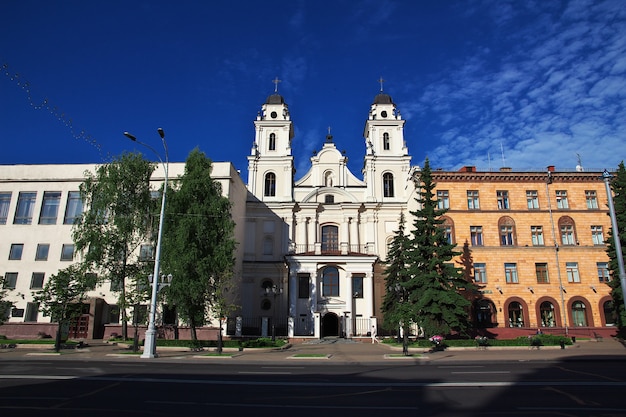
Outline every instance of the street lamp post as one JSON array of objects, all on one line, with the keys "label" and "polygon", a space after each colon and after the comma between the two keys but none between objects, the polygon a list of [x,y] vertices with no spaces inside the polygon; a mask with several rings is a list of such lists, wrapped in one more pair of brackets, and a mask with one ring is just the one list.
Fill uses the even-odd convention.
[{"label": "street lamp post", "polygon": [[271,328],[272,336],[272,341],[275,341],[275,309],[276,297],[281,294],[282,294],[282,288],[278,288],[275,284],[270,287],[265,287],[265,291],[267,295],[273,294],[272,313],[272,330]]},{"label": "street lamp post", "polygon": [[137,138],[128,132],[124,132],[124,135],[131,140],[151,150],[157,157],[163,166],[165,175],[159,223],[153,276],[149,323],[145,336],[144,351],[140,358],[155,358],[158,356],[156,352],[156,328],[155,324],[157,296],[159,284],[160,261],[162,237],[164,214],[166,202],[166,194],[168,182],[168,178],[169,160],[167,146],[164,132],[162,128],[156,129],[162,141],[165,153],[165,163],[161,158],[154,148],[149,145],[137,140]]},{"label": "street lamp post", "polygon": [[612,223],[612,232],[614,240],[616,258],[617,258],[620,282],[623,296],[623,301],[626,309],[626,275],[620,239],[619,236],[619,230],[611,191],[609,182],[612,175],[606,170],[604,170],[602,175],[605,185],[608,201],[609,210]]}]

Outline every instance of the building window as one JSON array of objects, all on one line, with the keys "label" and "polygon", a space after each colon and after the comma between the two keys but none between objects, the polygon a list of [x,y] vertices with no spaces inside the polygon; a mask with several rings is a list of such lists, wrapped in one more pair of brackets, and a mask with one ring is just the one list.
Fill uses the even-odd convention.
[{"label": "building window", "polygon": [[119,323],[120,315],[120,309],[118,305],[109,305],[108,308],[108,323],[111,324],[117,324]]},{"label": "building window", "polygon": [[606,242],[604,242],[603,231],[603,227],[601,226],[591,226],[591,231],[593,244],[596,245],[602,245]]},{"label": "building window", "polygon": [[148,305],[135,305],[132,312],[133,324],[143,324],[147,323],[148,315]]},{"label": "building window", "polygon": [[470,230],[471,242],[472,246],[482,246],[484,245],[483,234],[483,230],[482,226],[470,226]]},{"label": "building window", "polygon": [[479,192],[476,190],[468,190],[467,193],[467,197],[468,209],[471,210],[477,210],[480,208],[479,201]]},{"label": "building window", "polygon": [[154,259],[154,248],[152,245],[148,244],[142,244],[140,247],[140,251],[139,260],[142,261],[149,261]]},{"label": "building window", "polygon": [[511,302],[508,307],[509,321],[509,327],[524,327],[524,323],[523,308],[519,302]]},{"label": "building window", "polygon": [[61,192],[49,192],[44,192],[42,206],[39,220],[39,224],[56,224],[60,202],[61,196]]},{"label": "building window", "polygon": [[513,219],[509,217],[504,217],[499,220],[500,244],[502,246],[511,246],[515,245],[515,225]]},{"label": "building window", "polygon": [[508,191],[497,191],[497,199],[498,209],[502,210],[506,210],[510,209],[509,202],[509,196]]},{"label": "building window", "polygon": [[486,267],[486,263],[474,263],[474,281],[477,283],[487,283]]},{"label": "building window", "polygon": [[448,217],[444,217],[440,220],[444,220],[441,226],[444,232],[445,239],[448,244],[453,244],[455,243],[454,234],[454,225],[453,221],[449,218]]},{"label": "building window", "polygon": [[322,252],[338,252],[339,248],[338,235],[338,227],[334,225],[326,225],[322,227],[322,237],[321,248]]},{"label": "building window", "polygon": [[551,302],[545,301],[540,304],[541,327],[556,327],[555,314],[555,310],[554,306]]},{"label": "building window", "polygon": [[45,261],[48,259],[49,249],[49,244],[38,244],[37,247],[35,258],[36,261]]},{"label": "building window", "polygon": [[3,289],[15,289],[17,280],[18,274],[17,272],[7,272],[8,273],[5,273]]},{"label": "building window", "polygon": [[449,203],[449,191],[447,190],[438,190],[437,193],[437,205],[438,209],[448,209],[450,208]]},{"label": "building window", "polygon": [[0,195],[0,224],[6,224],[8,216],[8,214],[11,198],[11,193],[9,192],[1,192]]},{"label": "building window", "polygon": [[533,246],[544,246],[543,230],[542,226],[531,226],[531,237]]},{"label": "building window", "polygon": [[535,266],[537,281],[540,284],[545,283],[545,284],[549,283],[548,270],[547,263],[536,263]]},{"label": "building window", "polygon": [[383,149],[386,150],[390,150],[390,144],[389,133],[385,132],[384,134],[383,132]]},{"label": "building window", "polygon": [[535,209],[539,209],[539,207],[538,194],[536,190],[527,190],[526,192],[527,204],[528,209],[534,210]]},{"label": "building window", "polygon": [[520,282],[518,280],[517,267],[516,263],[506,263],[504,264],[505,274],[505,279],[506,283],[516,283]]},{"label": "building window", "polygon": [[45,274],[41,272],[34,272],[32,275],[30,289],[42,289],[43,287],[44,278]]},{"label": "building window", "polygon": [[333,204],[334,202],[334,195],[330,194],[326,194],[325,197],[325,204]]},{"label": "building window", "polygon": [[110,282],[110,291],[113,292],[120,292],[122,289],[122,285],[121,280],[114,278],[112,278]]},{"label": "building window", "polygon": [[70,191],[68,194],[67,204],[66,207],[64,220],[64,224],[74,224],[77,220],[82,214],[83,210],[83,204],[80,192],[76,191]]},{"label": "building window", "polygon": [[394,197],[394,183],[393,174],[389,173],[385,173],[383,176],[383,181],[384,197]]},{"label": "building window", "polygon": [[276,194],[276,176],[275,174],[270,172],[266,174],[265,178],[265,182],[264,195],[267,196],[275,196]]},{"label": "building window", "polygon": [[38,318],[39,303],[30,302],[28,303],[27,304],[26,313],[24,321],[27,322],[36,322]]},{"label": "building window", "polygon": [[276,137],[275,133],[270,133],[269,138],[269,144],[268,148],[271,152],[272,151],[276,149]]},{"label": "building window", "polygon": [[60,261],[72,261],[74,256],[74,248],[75,248],[74,244],[63,244],[62,249]]},{"label": "building window", "polygon": [[573,283],[580,283],[580,277],[578,267],[578,263],[576,262],[567,262],[566,265],[566,271],[568,282]]},{"label": "building window", "polygon": [[581,327],[587,327],[586,309],[586,305],[581,301],[575,301],[572,305],[572,318],[574,326]]},{"label": "building window", "polygon": [[21,260],[23,251],[23,244],[11,244],[9,256],[8,260]]},{"label": "building window", "polygon": [[339,296],[339,275],[337,267],[326,267],[323,272],[322,282],[323,288],[323,296]]},{"label": "building window", "polygon": [[556,192],[556,196],[557,208],[562,209],[568,209],[569,207],[567,197],[567,191],[563,190],[557,190]]},{"label": "building window", "polygon": [[597,194],[595,190],[586,190],[585,192],[586,204],[588,209],[598,209],[598,207]]},{"label": "building window", "polygon": [[18,199],[16,211],[14,219],[14,224],[31,224],[35,204],[36,196],[36,192],[19,192]]},{"label": "building window", "polygon": [[272,255],[273,253],[273,238],[270,236],[266,236],[263,241],[263,255]]},{"label": "building window", "polygon": [[599,262],[598,261],[597,266],[598,279],[600,283],[606,283],[610,282],[610,277],[609,273],[608,264],[607,262]]},{"label": "building window", "polygon": [[617,312],[616,312],[613,300],[609,300],[609,301],[604,302],[602,307],[604,312],[605,321],[605,325],[608,326],[616,326],[617,322]]},{"label": "building window", "polygon": [[573,219],[569,217],[561,217],[558,222],[562,245],[575,245],[576,241],[574,223]]},{"label": "building window", "polygon": [[309,275],[307,274],[298,274],[298,298],[301,299],[309,299],[310,297],[310,288]]},{"label": "building window", "polygon": [[364,288],[364,277],[362,276],[353,276],[352,279],[352,284],[353,298],[363,298]]}]

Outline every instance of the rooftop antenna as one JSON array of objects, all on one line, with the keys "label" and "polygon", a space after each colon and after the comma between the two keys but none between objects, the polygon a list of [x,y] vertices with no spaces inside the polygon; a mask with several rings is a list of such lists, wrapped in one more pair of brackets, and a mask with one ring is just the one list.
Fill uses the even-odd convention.
[{"label": "rooftop antenna", "polygon": [[278,77],[277,77],[272,81],[275,85],[275,91],[273,92],[277,93],[278,91],[278,84],[283,80],[278,79]]}]

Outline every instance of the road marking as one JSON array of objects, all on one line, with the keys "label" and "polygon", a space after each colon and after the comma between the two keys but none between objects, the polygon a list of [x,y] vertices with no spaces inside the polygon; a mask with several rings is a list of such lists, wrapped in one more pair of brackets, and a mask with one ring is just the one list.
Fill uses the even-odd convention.
[{"label": "road marking", "polygon": [[248,375],[252,374],[257,375],[290,375],[293,373],[291,372],[271,371],[241,371],[237,373],[239,374]]},{"label": "road marking", "polygon": [[454,371],[456,372],[451,372],[451,374],[509,374],[512,372],[508,371]]}]

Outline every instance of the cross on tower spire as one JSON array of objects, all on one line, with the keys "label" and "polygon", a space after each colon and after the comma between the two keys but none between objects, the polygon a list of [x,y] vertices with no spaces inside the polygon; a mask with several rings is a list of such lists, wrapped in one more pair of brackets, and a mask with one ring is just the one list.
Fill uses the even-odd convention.
[{"label": "cross on tower spire", "polygon": [[282,81],[277,78],[279,77],[277,77],[272,81],[275,85],[275,91],[273,92],[277,93],[278,89],[278,84]]},{"label": "cross on tower spire", "polygon": [[380,84],[380,91],[382,94],[383,90],[383,83],[386,81],[381,77],[383,76],[381,76],[378,81]]}]

